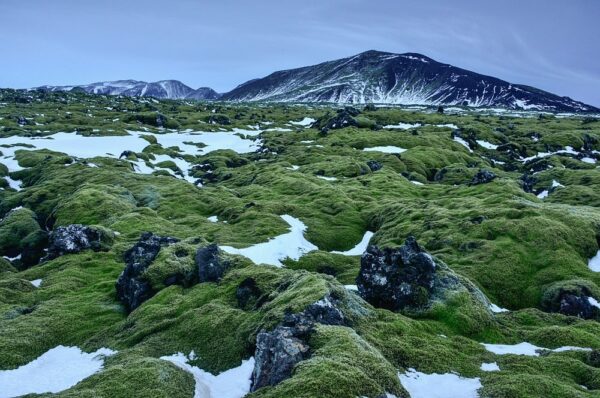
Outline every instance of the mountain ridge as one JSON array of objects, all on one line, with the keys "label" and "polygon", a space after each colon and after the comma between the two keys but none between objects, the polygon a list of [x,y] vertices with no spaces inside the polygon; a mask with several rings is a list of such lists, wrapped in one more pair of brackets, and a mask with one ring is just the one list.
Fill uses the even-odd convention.
[{"label": "mountain ridge", "polygon": [[177,80],[162,80],[155,82],[148,82],[131,79],[126,80],[106,81],[97,82],[83,85],[61,86],[49,86],[47,85],[33,88],[38,90],[55,91],[71,91],[77,89],[81,89],[90,94],[118,95],[146,97],[153,97],[161,99],[183,99],[212,100],[217,99],[221,96],[211,88],[207,87],[202,87],[194,89]]},{"label": "mountain ridge", "polygon": [[424,55],[412,52],[400,54],[370,50],[353,56],[303,67],[277,71],[262,78],[251,80],[224,94],[222,99],[236,101],[317,102],[340,103],[377,103],[411,105],[457,105],[477,107],[501,107],[511,109],[550,111],[595,112],[600,110],[593,106],[522,84],[514,84],[492,76],[488,76],[436,61]]},{"label": "mountain ridge", "polygon": [[54,91],[66,91],[81,89],[92,94],[102,94],[153,97],[167,99],[220,100],[239,102],[292,102],[354,104],[376,103],[394,105],[456,106],[479,107],[496,107],[514,110],[528,110],[558,112],[600,112],[597,107],[524,84],[517,84],[437,61],[420,53],[410,52],[399,54],[374,50],[369,50],[349,57],[327,61],[313,65],[276,71],[264,77],[248,80],[228,92],[221,94],[208,87],[194,89],[177,80],[164,80],[151,83],[134,80],[121,80],[72,86],[42,86],[35,89]]}]

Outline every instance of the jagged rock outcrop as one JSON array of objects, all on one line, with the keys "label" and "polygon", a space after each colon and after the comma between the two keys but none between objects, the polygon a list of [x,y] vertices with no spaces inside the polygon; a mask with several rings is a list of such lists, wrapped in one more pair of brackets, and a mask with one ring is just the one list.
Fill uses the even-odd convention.
[{"label": "jagged rock outcrop", "polygon": [[220,258],[218,246],[215,244],[211,244],[204,247],[200,247],[195,254],[195,263],[198,271],[199,281],[200,283],[207,282],[217,282],[222,278],[225,272],[230,266],[229,262]]},{"label": "jagged rock outcrop", "polygon": [[488,183],[494,180],[497,176],[496,174],[490,171],[485,169],[480,169],[477,173],[473,178],[471,181],[469,185],[476,185]]},{"label": "jagged rock outcrop", "polygon": [[116,283],[116,289],[119,300],[124,304],[128,311],[132,311],[148,299],[153,296],[154,292],[149,282],[145,279],[143,274],[152,263],[158,255],[162,247],[178,242],[177,238],[158,236],[146,231],[135,245],[125,252],[124,259],[126,263],[126,267],[119,277]]},{"label": "jagged rock outcrop", "polygon": [[96,251],[106,249],[107,238],[104,232],[99,229],[79,224],[73,224],[65,226],[57,227],[50,233],[49,240],[48,250],[44,260],[50,260],[66,254],[73,254],[90,249]]},{"label": "jagged rock outcrop", "polygon": [[338,300],[328,294],[322,299],[308,306],[303,312],[296,314],[286,314],[284,321],[271,332],[262,332],[257,335],[255,357],[255,365],[252,376],[252,392],[262,387],[275,385],[290,377],[296,364],[310,357],[310,347],[307,340],[314,331],[316,323],[331,325],[346,325],[346,320],[338,305]]},{"label": "jagged rock outcrop", "polygon": [[309,356],[310,351],[310,347],[304,340],[302,331],[293,327],[279,326],[270,332],[262,332],[257,335],[255,358],[255,366],[252,375],[252,383],[251,392],[263,387],[275,385],[290,377],[296,364]]},{"label": "jagged rock outcrop", "polygon": [[333,129],[340,129],[352,126],[357,127],[359,126],[358,122],[354,117],[360,114],[360,111],[351,107],[346,107],[342,109],[339,109],[335,115],[333,115],[329,112],[315,122],[311,127],[318,129],[322,134],[326,134]]},{"label": "jagged rock outcrop", "polygon": [[464,303],[472,308],[476,307],[481,315],[481,321],[486,322],[491,319],[490,302],[482,292],[468,280],[456,274],[446,265],[429,254],[419,245],[414,237],[410,236],[406,239],[405,244],[397,248],[385,248],[381,249],[375,246],[369,246],[361,258],[361,267],[356,281],[359,294],[362,298],[374,306],[391,310],[412,313],[422,313],[430,308],[434,302],[447,303],[449,298],[459,293],[469,298]]},{"label": "jagged rock outcrop", "polygon": [[377,171],[383,168],[383,164],[382,164],[379,162],[374,160],[370,160],[366,162],[368,167],[373,172]]},{"label": "jagged rock outcrop", "polygon": [[434,285],[436,266],[434,259],[419,246],[414,237],[409,237],[403,246],[396,249],[386,248],[382,250],[375,246],[369,246],[361,258],[361,268],[357,280],[359,294],[368,302],[375,306],[395,310],[399,310],[409,307],[421,307],[427,304]]}]

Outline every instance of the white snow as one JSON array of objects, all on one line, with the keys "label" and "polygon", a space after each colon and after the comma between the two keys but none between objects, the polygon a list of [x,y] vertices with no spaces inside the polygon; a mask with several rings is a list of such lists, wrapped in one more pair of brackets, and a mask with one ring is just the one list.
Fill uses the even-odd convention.
[{"label": "white snow", "polygon": [[316,122],[316,119],[306,117],[299,121],[290,121],[289,123],[293,125],[302,126],[306,127],[307,126],[311,125],[312,123]]},{"label": "white snow", "polygon": [[420,185],[420,186],[424,185],[424,184],[418,181],[414,180],[408,180],[412,183],[416,185]]},{"label": "white snow", "polygon": [[455,141],[466,147],[469,151],[469,152],[473,152],[472,151],[469,146],[467,142],[463,139],[460,137],[456,136],[452,139]]},{"label": "white snow", "polygon": [[322,179],[328,181],[336,181],[339,180],[335,177],[321,176],[316,176],[317,178]]},{"label": "white snow", "polygon": [[413,128],[421,127],[422,125],[419,123],[414,124],[404,123],[399,123],[395,125],[385,125],[384,128],[387,129],[400,129],[407,130]]},{"label": "white snow", "polygon": [[543,199],[547,197],[549,193],[549,191],[548,190],[544,190],[537,195],[537,196],[539,199]]},{"label": "white snow", "polygon": [[447,128],[455,129],[459,129],[459,127],[457,125],[453,124],[437,124],[439,125],[435,125],[436,127]]},{"label": "white snow", "polygon": [[215,223],[218,222],[218,216],[214,215],[214,216],[207,217],[208,221]]},{"label": "white snow", "polygon": [[499,355],[505,355],[509,354],[531,356],[539,356],[539,350],[545,350],[554,352],[573,351],[591,351],[591,348],[586,348],[570,346],[566,346],[553,349],[542,348],[527,342],[522,342],[514,345],[494,344],[488,344],[482,343],[486,350]]},{"label": "white snow", "polygon": [[502,308],[496,305],[497,304],[490,303],[489,308],[493,313],[498,313],[509,312],[509,310],[504,308]]},{"label": "white snow", "polygon": [[374,234],[373,232],[367,231],[364,235],[360,242],[353,248],[343,252],[339,251],[332,251],[332,253],[340,254],[348,256],[355,256],[362,255],[367,248],[370,241]]},{"label": "white snow", "polygon": [[402,148],[395,146],[375,146],[377,147],[364,148],[363,151],[373,151],[386,153],[397,154],[405,152],[407,149]]},{"label": "white snow", "polygon": [[306,225],[296,218],[289,215],[282,215],[281,218],[289,224],[290,228],[289,232],[273,238],[266,242],[260,243],[244,248],[239,249],[229,246],[219,246],[222,250],[228,253],[241,255],[247,257],[256,264],[267,264],[282,268],[283,264],[279,261],[288,258],[293,260],[297,260],[303,255],[311,251],[318,250],[318,247],[305,239],[303,233],[307,229]]},{"label": "white snow", "polygon": [[426,374],[411,368],[404,374],[399,374],[400,381],[403,386],[409,393],[412,398],[478,398],[477,392],[482,386],[479,378],[465,378],[453,373],[439,374]]},{"label": "white snow", "polygon": [[42,282],[42,279],[37,279],[30,281],[30,282],[34,287],[39,288]]},{"label": "white snow", "polygon": [[583,157],[581,160],[582,162],[591,164],[595,164],[596,162],[597,161],[593,158],[587,157]]},{"label": "white snow", "polygon": [[36,359],[16,369],[6,370],[0,370],[0,398],[6,398],[15,397],[27,394],[56,393],[67,389],[102,369],[105,356],[111,356],[117,352],[104,348],[91,353],[82,352],[78,347],[57,346],[43,354]]},{"label": "white snow", "polygon": [[499,371],[500,369],[496,362],[491,362],[493,363],[482,363],[480,369],[487,372]]},{"label": "white snow", "polygon": [[491,149],[493,150],[497,149],[498,145],[493,144],[484,140],[476,140],[477,143],[481,146],[487,149]]},{"label": "white snow", "polygon": [[291,165],[291,167],[286,168],[286,169],[294,171],[296,171],[301,167],[297,165]]},{"label": "white snow", "polygon": [[358,289],[357,285],[344,285],[344,286],[347,290],[354,291],[358,291]]},{"label": "white snow", "polygon": [[597,254],[589,260],[588,265],[589,268],[594,272],[600,272],[600,250],[598,250]]},{"label": "white snow", "polygon": [[[0,161],[6,165],[11,172],[22,169],[14,158],[15,151],[22,150],[47,149],[68,154],[75,157],[88,158],[99,156],[117,157],[125,150],[130,150],[134,152],[141,152],[149,143],[140,136],[145,135],[153,135],[164,148],[175,146],[179,147],[181,154],[201,155],[218,149],[229,149],[239,153],[247,153],[255,151],[260,147],[261,142],[243,138],[239,135],[254,136],[261,132],[249,130],[236,129],[232,131],[212,132],[195,132],[191,131],[160,134],[145,132],[128,131],[129,135],[123,136],[83,136],[73,133],[58,133],[45,137],[24,137],[14,136],[0,139],[0,144],[25,144],[32,145],[36,148],[29,148],[22,146],[2,148],[3,155]],[[156,159],[155,163],[166,160],[172,160],[184,172],[184,178],[193,183],[193,178],[186,173],[191,166],[186,160],[177,157],[173,158],[167,155],[155,155]],[[144,161],[138,161],[136,170],[141,173],[152,173],[154,169],[145,165]],[[201,148],[191,143],[204,143],[205,147]]]},{"label": "white snow", "polygon": [[251,385],[251,377],[254,366],[254,358],[243,361],[240,366],[228,370],[221,373],[216,376],[188,363],[188,362],[196,357],[192,350],[188,357],[181,353],[161,357],[160,359],[171,362],[178,367],[190,373],[194,378],[196,383],[195,388],[194,398],[241,398],[249,393]]},{"label": "white snow", "polygon": [[592,297],[588,297],[588,302],[593,306],[600,309],[600,304],[596,299]]}]

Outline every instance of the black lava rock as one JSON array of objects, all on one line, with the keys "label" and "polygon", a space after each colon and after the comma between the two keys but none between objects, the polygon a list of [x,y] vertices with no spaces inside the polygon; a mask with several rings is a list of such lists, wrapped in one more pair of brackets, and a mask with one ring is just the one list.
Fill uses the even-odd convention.
[{"label": "black lava rock", "polygon": [[170,237],[161,237],[146,231],[135,245],[125,252],[124,259],[126,263],[126,267],[119,277],[116,283],[116,289],[119,300],[124,304],[128,311],[132,311],[138,307],[145,301],[154,295],[154,292],[148,281],[144,278],[143,273],[152,263],[159,253],[162,247],[178,242],[178,239]]},{"label": "black lava rock", "polygon": [[493,180],[497,177],[497,175],[489,170],[482,169],[474,176],[469,185],[477,185],[491,182]]},{"label": "black lava rock", "polygon": [[230,119],[227,116],[218,114],[214,114],[212,115],[211,115],[206,118],[206,122],[210,124],[226,125],[230,125],[231,123]]},{"label": "black lava rock", "polygon": [[225,272],[230,266],[229,262],[221,260],[219,257],[219,252],[217,244],[211,244],[209,245],[198,249],[195,256],[195,262],[198,272],[200,283],[207,282],[217,282],[222,278]]},{"label": "black lava rock", "polygon": [[346,319],[338,306],[338,300],[328,294],[322,299],[308,306],[303,312],[295,314],[286,314],[282,323],[270,332],[262,332],[258,334],[255,355],[255,365],[252,377],[252,392],[262,387],[275,385],[291,376],[294,366],[299,362],[310,357],[310,349],[308,341],[315,328],[316,323],[331,325],[347,325]]},{"label": "black lava rock", "polygon": [[127,158],[132,155],[136,155],[135,154],[134,152],[129,150],[125,150],[120,154],[119,159],[123,158]]},{"label": "black lava rock", "polygon": [[102,245],[103,236],[102,232],[97,229],[78,224],[73,224],[66,226],[58,227],[50,233],[48,251],[44,260],[50,260],[66,254],[74,254],[89,249],[99,251],[103,249],[103,243]]},{"label": "black lava rock", "polygon": [[436,266],[434,259],[417,244],[415,237],[409,237],[403,246],[395,249],[389,248],[380,249],[375,246],[369,246],[361,258],[361,268],[356,281],[359,293],[365,300],[375,306],[397,311],[409,307],[421,307],[428,303],[429,297],[434,285]]},{"label": "black lava rock", "polygon": [[351,126],[358,127],[358,123],[354,117],[361,112],[353,108],[348,108],[338,110],[336,115],[332,116],[329,112],[325,115],[317,120],[311,127],[320,129],[321,134],[327,134],[329,130],[336,129],[340,129]]},{"label": "black lava rock", "polygon": [[383,165],[379,162],[374,160],[370,160],[366,162],[371,171],[375,172],[383,168]]},{"label": "black lava rock", "polygon": [[569,316],[574,316],[585,319],[597,319],[600,315],[600,309],[596,307],[597,302],[592,293],[592,288],[587,282],[581,281],[572,281],[570,282],[565,282],[556,286],[550,287],[543,295],[541,305],[542,309],[549,312],[557,312]]},{"label": "black lava rock", "polygon": [[273,386],[290,377],[296,364],[305,359],[310,355],[310,347],[304,340],[296,336],[297,332],[293,327],[279,326],[270,332],[262,332],[257,335],[255,357],[255,366],[252,375],[252,392],[266,386]]},{"label": "black lava rock", "polygon": [[522,175],[520,179],[522,183],[523,190],[528,193],[533,193],[534,189],[534,186],[537,182],[537,178],[529,173],[526,173]]}]

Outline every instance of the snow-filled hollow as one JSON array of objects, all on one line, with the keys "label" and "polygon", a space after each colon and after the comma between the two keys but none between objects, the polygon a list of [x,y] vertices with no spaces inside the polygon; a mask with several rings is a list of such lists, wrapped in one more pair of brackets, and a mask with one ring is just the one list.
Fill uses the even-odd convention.
[{"label": "snow-filled hollow", "polygon": [[116,352],[106,348],[102,348],[92,353],[86,353],[75,347],[56,346],[27,364],[13,370],[0,370],[0,398],[10,398],[28,394],[57,393],[68,389],[90,376],[103,369],[104,358],[115,354]]},{"label": "snow-filled hollow", "polygon": [[426,374],[411,368],[405,373],[399,375],[402,386],[407,390],[412,398],[478,398],[477,390],[481,388],[482,385],[479,378],[465,378],[453,373],[439,374]]},{"label": "snow-filled hollow", "polygon": [[374,147],[364,148],[363,151],[368,152],[380,152],[384,153],[397,154],[405,152],[407,149],[402,148],[395,146],[376,146]]},{"label": "snow-filled hollow", "polygon": [[194,398],[241,398],[249,393],[251,386],[251,377],[254,366],[254,358],[243,361],[240,366],[225,371],[217,375],[214,375],[188,363],[195,355],[192,350],[189,356],[179,353],[169,356],[163,356],[160,359],[170,362],[181,369],[185,370],[193,376],[195,381],[195,387]]},{"label": "snow-filled hollow", "polygon": [[318,249],[318,247],[307,240],[304,236],[307,226],[298,219],[288,215],[282,215],[281,218],[290,226],[289,232],[270,239],[266,242],[259,243],[245,248],[236,248],[229,246],[220,246],[220,249],[230,254],[241,255],[250,259],[256,264],[266,264],[278,267],[283,267],[281,261],[287,258],[294,260],[298,260],[303,255],[307,253]]},{"label": "snow-filled hollow", "polygon": [[360,242],[354,247],[346,251],[332,251],[331,253],[339,254],[347,256],[359,256],[363,254],[367,248],[372,237],[373,237],[374,233],[370,231],[366,231],[364,235]]},{"label": "snow-filled hollow", "polygon": [[527,342],[510,345],[506,344],[491,344],[481,343],[487,351],[491,352],[497,355],[506,355],[510,354],[528,356],[540,356],[541,351],[563,352],[566,351],[591,351],[591,348],[587,348],[571,346],[565,346],[554,349],[550,349],[539,347]]},{"label": "snow-filled hollow", "polygon": [[600,272],[600,251],[599,249],[595,256],[589,259],[588,264],[589,269],[594,272]]}]

